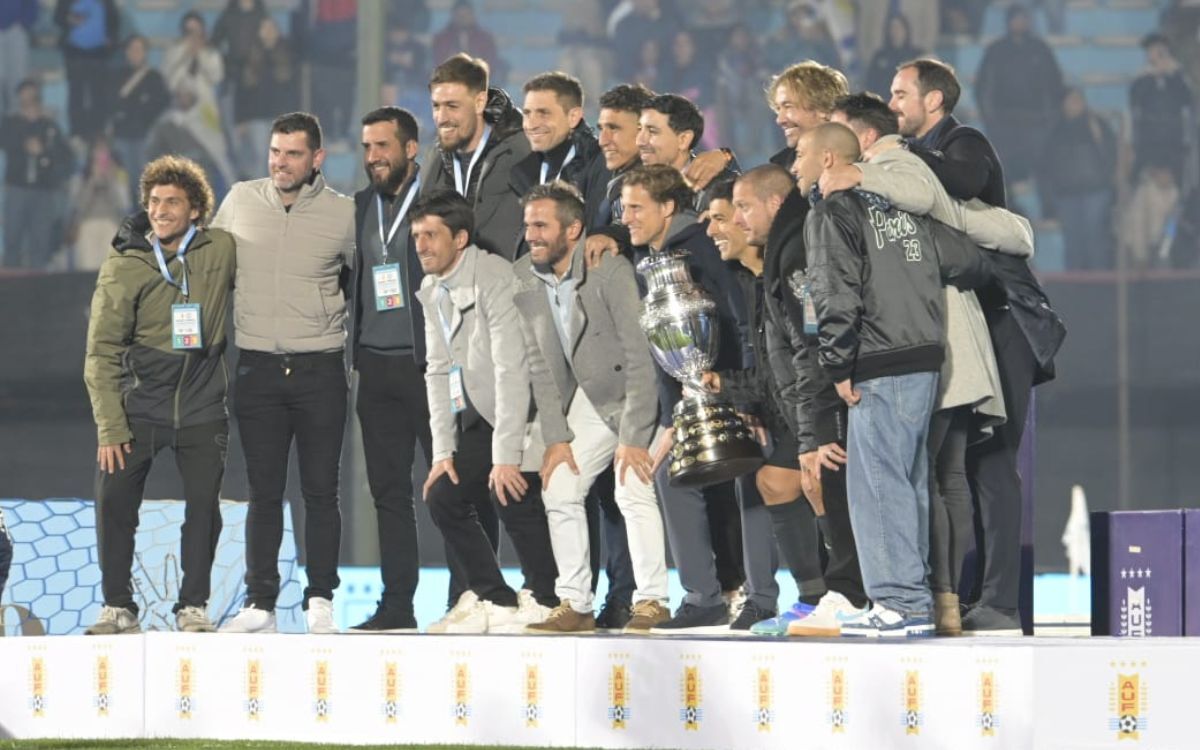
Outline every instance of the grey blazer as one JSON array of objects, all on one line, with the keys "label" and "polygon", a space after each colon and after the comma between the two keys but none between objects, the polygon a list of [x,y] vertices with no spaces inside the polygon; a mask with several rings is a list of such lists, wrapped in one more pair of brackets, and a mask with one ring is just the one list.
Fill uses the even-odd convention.
[{"label": "grey blazer", "polygon": [[578,280],[569,333],[572,344],[569,363],[554,322],[544,282],[533,274],[530,256],[521,257],[513,266],[517,284],[514,299],[521,320],[534,395],[545,443],[568,442],[574,438],[566,421],[567,405],[577,386],[581,388],[606,424],[616,433],[621,444],[649,448],[656,425],[658,404],[654,368],[648,345],[638,321],[641,308],[633,267],[625,258],[605,255],[596,269],[584,268],[584,239],[574,249],[571,274]]},{"label": "grey blazer", "polygon": [[462,366],[464,387],[471,404],[494,429],[492,454],[494,464],[521,464],[523,447],[530,406],[530,381],[521,326],[513,307],[514,278],[512,265],[501,257],[487,253],[472,245],[467,247],[458,267],[445,282],[451,299],[450,344],[448,349],[438,309],[439,287],[444,281],[430,274],[425,277],[416,296],[425,309],[425,332],[427,347],[426,380],[433,445],[432,462],[452,457],[456,448],[456,428],[449,397],[449,373],[453,365]]}]

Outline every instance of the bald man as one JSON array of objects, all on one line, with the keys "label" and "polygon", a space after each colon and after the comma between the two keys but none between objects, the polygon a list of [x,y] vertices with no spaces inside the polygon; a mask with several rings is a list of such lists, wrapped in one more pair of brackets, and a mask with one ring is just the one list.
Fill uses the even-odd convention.
[{"label": "bald man", "polygon": [[[799,300],[808,327],[816,317],[819,362],[848,408],[847,481],[851,517],[865,589],[874,606],[859,617],[841,624],[842,636],[889,637],[924,637],[933,635],[932,598],[926,576],[929,542],[928,433],[938,391],[938,374],[944,358],[944,306],[941,275],[933,239],[924,220],[897,209],[874,194],[843,189],[815,202],[805,226],[809,281]],[[830,122],[801,136],[794,168],[800,190],[809,194],[825,169],[859,160],[858,137],[845,125]]]}]

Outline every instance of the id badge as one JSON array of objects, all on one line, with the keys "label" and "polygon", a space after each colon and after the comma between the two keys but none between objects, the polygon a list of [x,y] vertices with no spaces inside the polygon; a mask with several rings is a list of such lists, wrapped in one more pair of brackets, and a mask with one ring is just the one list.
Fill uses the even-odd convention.
[{"label": "id badge", "polygon": [[405,306],[400,267],[398,263],[375,265],[372,270],[373,274],[376,307],[377,311],[384,311],[406,307]]},{"label": "id badge", "polygon": [[465,410],[466,406],[465,390],[463,380],[463,375],[461,366],[455,365],[450,369],[449,376],[449,393],[452,413],[457,414]]},{"label": "id badge", "polygon": [[179,350],[190,350],[202,348],[201,323],[201,309],[199,304],[173,304],[172,309],[172,332],[173,348]]},{"label": "id badge", "polygon": [[802,285],[803,314],[804,318],[803,332],[807,335],[818,335],[818,320],[811,288],[811,283],[806,279]]}]

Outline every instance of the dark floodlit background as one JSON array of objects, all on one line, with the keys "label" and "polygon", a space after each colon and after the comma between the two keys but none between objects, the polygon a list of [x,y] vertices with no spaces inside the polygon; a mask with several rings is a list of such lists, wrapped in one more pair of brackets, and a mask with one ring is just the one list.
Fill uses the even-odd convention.
[{"label": "dark floodlit background", "polygon": [[[116,0],[110,25],[63,35],[54,12],[81,0],[0,1],[0,105],[5,179],[0,200],[0,498],[91,497],[96,439],[81,375],[88,310],[95,274],[116,223],[131,206],[130,180],[147,158],[175,150],[203,160],[216,186],[265,175],[268,121],[277,113],[302,108],[317,112],[327,132],[326,176],[343,192],[364,184],[356,140],[360,113],[383,102],[409,107],[422,121],[424,145],[430,132],[426,79],[433,64],[462,49],[490,60],[494,81],[518,98],[523,81],[542,70],[563,69],[583,80],[593,123],[597,96],[613,83],[634,80],[691,97],[706,114],[705,147],[731,146],[744,166],[763,162],[782,142],[761,92],[771,73],[808,57],[846,70],[854,89],[886,92],[896,64],[924,53],[955,64],[966,90],[955,115],[986,130],[1005,162],[1011,207],[1030,218],[1037,230],[1036,269],[1070,330],[1054,382],[1037,389],[1036,532],[1038,569],[1066,567],[1060,542],[1072,485],[1081,484],[1093,509],[1200,506],[1200,220],[1195,92],[1200,92],[1200,0],[1043,0],[1025,13],[989,0],[774,0],[393,0]],[[377,563],[374,521],[355,424],[350,424],[343,465],[344,563]],[[32,194],[26,188],[27,143],[17,115],[16,85],[28,75],[41,83],[42,105],[64,135]],[[149,63],[165,76],[164,100],[134,122],[112,105],[129,78],[124,41],[136,33],[147,39]],[[244,466],[235,436],[223,491],[226,498],[247,498]],[[169,459],[152,473],[147,497],[181,496]],[[422,562],[441,564],[441,544],[426,544]],[[287,497],[300,498],[295,466]]]}]

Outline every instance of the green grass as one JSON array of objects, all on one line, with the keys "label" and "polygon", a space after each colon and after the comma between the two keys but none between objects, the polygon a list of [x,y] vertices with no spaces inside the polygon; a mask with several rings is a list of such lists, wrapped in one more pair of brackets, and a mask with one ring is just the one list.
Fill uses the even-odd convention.
[{"label": "green grass", "polygon": [[[52,740],[0,740],[0,750],[118,750],[128,748],[154,748],[158,750],[221,750],[228,748],[259,750],[321,750],[331,748],[353,747],[357,750],[421,750],[425,748],[437,748],[441,750],[463,750],[480,747],[472,745],[385,745],[351,746],[336,744],[320,744],[241,740],[232,741],[165,739],[79,740],[56,739]],[[532,748],[487,746],[492,750],[535,750]]]}]

